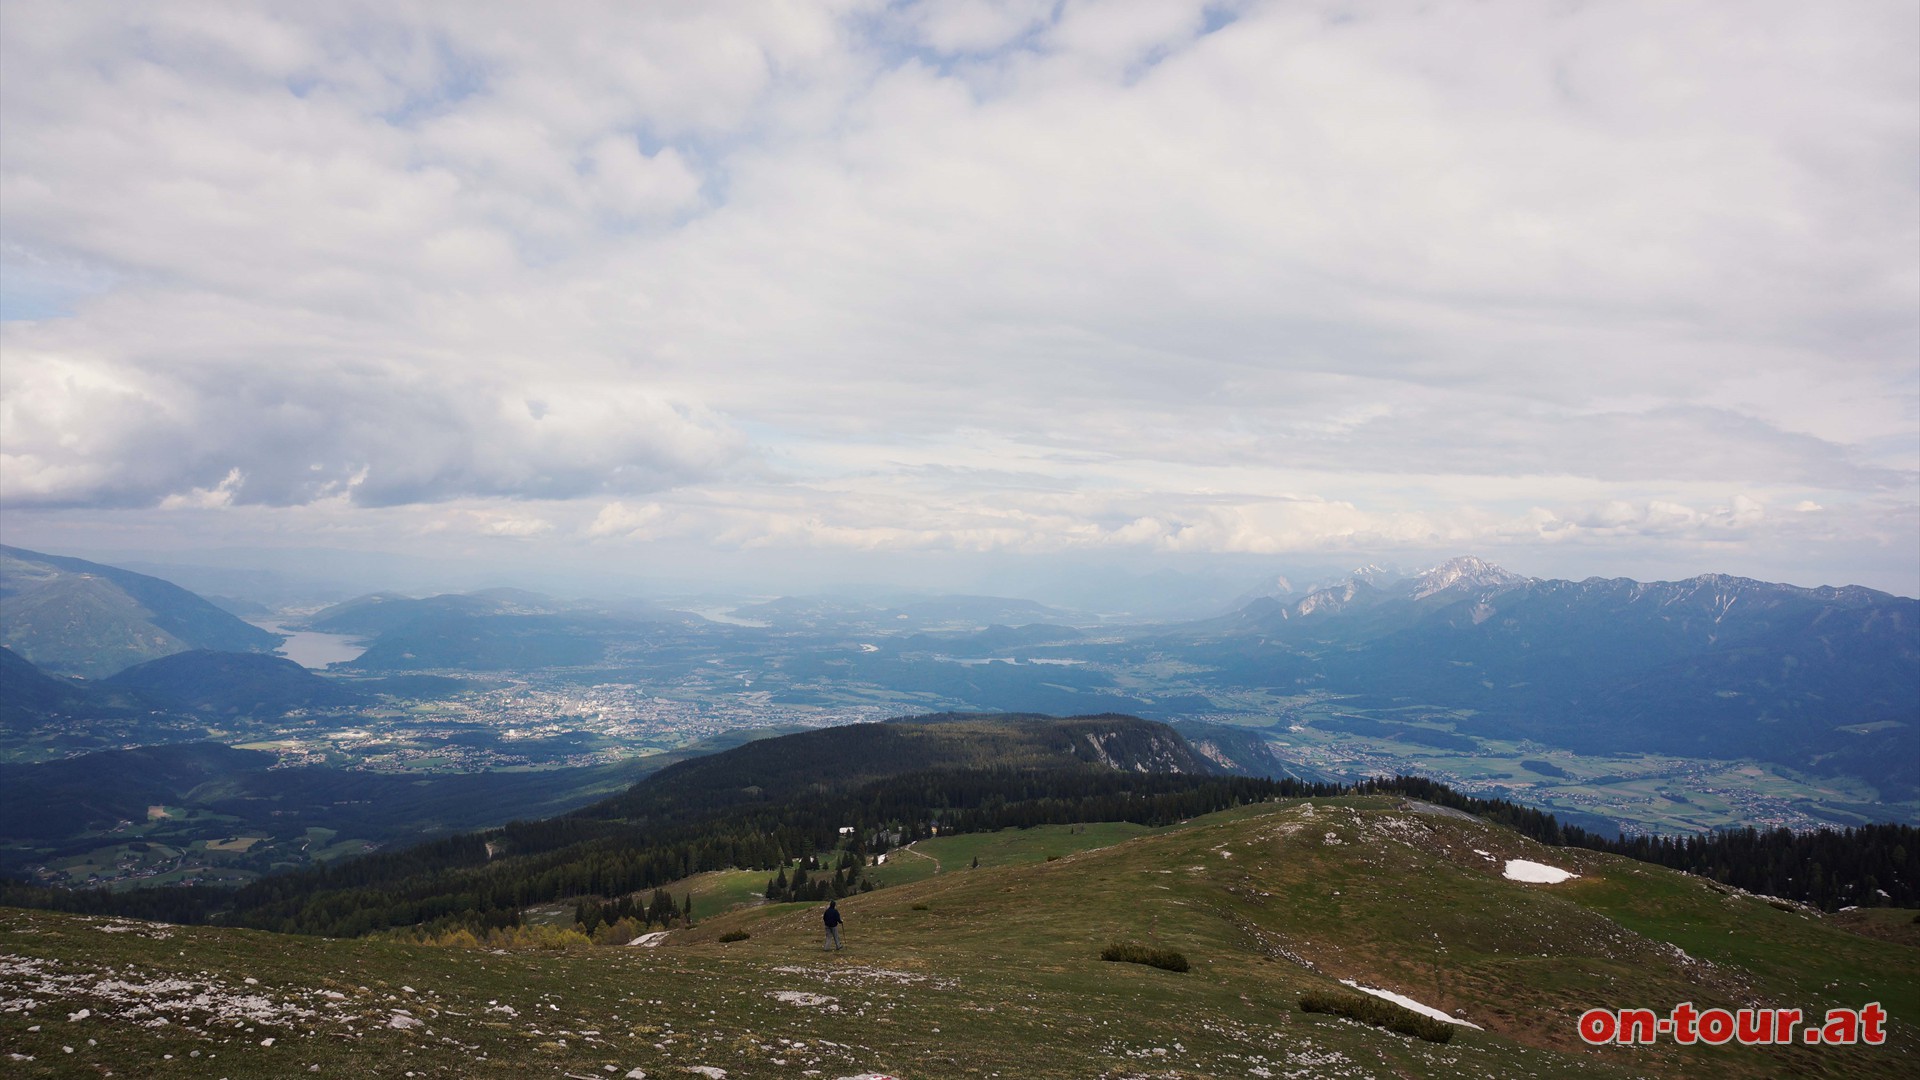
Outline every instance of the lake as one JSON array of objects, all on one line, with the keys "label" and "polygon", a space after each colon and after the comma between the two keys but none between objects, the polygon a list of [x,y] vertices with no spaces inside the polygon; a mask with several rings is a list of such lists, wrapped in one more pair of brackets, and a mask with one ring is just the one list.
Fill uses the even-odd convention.
[{"label": "lake", "polygon": [[278,623],[254,620],[253,624],[273,633],[286,635],[286,640],[275,652],[309,669],[324,669],[328,664],[356,659],[365,652],[366,645],[352,636],[289,629]]}]

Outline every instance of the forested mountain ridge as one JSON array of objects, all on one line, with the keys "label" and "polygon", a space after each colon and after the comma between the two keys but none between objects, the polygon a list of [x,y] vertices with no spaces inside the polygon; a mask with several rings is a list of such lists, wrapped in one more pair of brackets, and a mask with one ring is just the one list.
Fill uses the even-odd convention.
[{"label": "forested mountain ridge", "polygon": [[91,699],[88,689],[76,683],[51,676],[12,649],[0,645],[0,726],[11,727],[18,723],[36,720],[41,717],[85,706]]},{"label": "forested mountain ridge", "polygon": [[335,604],[302,619],[299,623],[303,628],[321,632],[372,637],[435,616],[470,616],[554,614],[562,607],[550,598],[518,590],[496,589],[477,593],[443,594],[422,598],[415,598],[393,593],[368,594]]},{"label": "forested mountain ridge", "polygon": [[887,777],[932,770],[1100,768],[1139,773],[1210,775],[1226,771],[1195,751],[1181,735],[1165,724],[1119,715],[1061,718],[1031,714],[932,714],[797,733],[672,765],[623,795],[581,810],[582,817],[641,818],[669,806],[681,809],[725,806],[745,800],[779,800],[810,793],[842,792]]},{"label": "forested mountain ridge", "polygon": [[372,701],[371,696],[347,684],[320,676],[288,659],[271,655],[193,650],[134,665],[100,681],[103,687],[134,693],[162,707],[203,714],[227,716],[277,716],[297,709],[344,708]]},{"label": "forested mountain ridge", "polygon": [[1413,578],[1379,584],[1364,575],[1294,600],[1260,599],[1230,616],[1180,628],[1159,639],[1196,657],[1218,657],[1217,676],[1228,684],[1289,686],[1346,695],[1360,709],[1418,705],[1456,712],[1459,734],[1543,742],[1585,753],[1639,752],[1725,758],[1752,757],[1811,771],[1842,772],[1867,779],[1892,800],[1920,793],[1920,601],[1855,586],[1804,588],[1714,573],[1672,583],[1593,578],[1580,582],[1519,577],[1474,559],[1460,559]]},{"label": "forested mountain ridge", "polygon": [[270,651],[280,643],[280,637],[245,622],[191,592],[158,578],[83,560],[0,546],[0,642],[50,673],[104,677],[136,663],[192,649],[256,652]]},{"label": "forested mountain ridge", "polygon": [[343,667],[366,672],[398,672],[441,669],[480,671],[530,670],[588,665],[604,660],[611,644],[643,639],[667,626],[696,626],[704,621],[697,616],[664,608],[645,600],[564,601],[518,589],[498,588],[414,598],[391,593],[368,594],[330,607],[302,619],[298,625],[309,630],[371,639],[367,651]]}]

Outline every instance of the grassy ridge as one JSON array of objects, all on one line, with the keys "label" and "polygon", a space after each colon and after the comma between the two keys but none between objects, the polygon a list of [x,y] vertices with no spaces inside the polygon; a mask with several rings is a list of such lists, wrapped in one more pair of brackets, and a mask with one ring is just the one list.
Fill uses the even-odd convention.
[{"label": "grassy ridge", "polygon": [[[19,1075],[64,1075],[97,1065],[149,1076],[283,1076],[319,1063],[323,1074],[465,1076],[675,1074],[704,1064],[740,1077],[882,1073],[920,1077],[1154,1075],[1543,1076],[1903,1076],[1920,1050],[1911,987],[1920,986],[1920,950],[1867,937],[1660,869],[1602,854],[1543,847],[1485,823],[1407,812],[1387,798],[1261,804],[1199,818],[1178,829],[1046,859],[951,872],[845,899],[847,952],[821,953],[819,905],[778,904],[738,909],[669,935],[659,947],[504,953],[161,926],[108,934],[105,923],[46,913],[0,911],[0,953],[81,977],[68,989],[31,990],[39,1005],[28,1015],[0,1010],[0,1043],[36,1058]],[[1573,1025],[1583,1007],[1774,1004],[1811,1010],[1878,999],[1893,1013],[1891,1045],[1880,1048],[1585,1048]],[[314,1017],[249,1031],[183,1013],[152,1029],[91,989],[109,967],[120,981],[183,980],[313,1009]],[[1303,994],[1347,992],[1338,978],[1390,989],[1482,1025],[1439,1045],[1297,1008]],[[1116,938],[1185,955],[1186,975],[1097,959]],[[1502,860],[1523,856],[1580,873],[1560,886],[1525,885],[1501,877]],[[0,999],[26,997],[32,977],[0,960]],[[390,1026],[403,1008],[426,1027]]]}]

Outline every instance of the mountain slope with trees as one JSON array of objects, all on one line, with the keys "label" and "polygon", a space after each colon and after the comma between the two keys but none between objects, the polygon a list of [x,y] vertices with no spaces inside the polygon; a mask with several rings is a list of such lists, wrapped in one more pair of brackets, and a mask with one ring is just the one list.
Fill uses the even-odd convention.
[{"label": "mountain slope with trees", "polygon": [[1293,600],[1262,598],[1237,612],[1156,639],[1176,655],[1210,666],[1220,684],[1336,692],[1361,711],[1419,705],[1471,715],[1454,722],[1460,735],[1533,740],[1586,753],[1634,752],[1717,758],[1753,757],[1812,772],[1842,772],[1869,780],[1890,800],[1920,797],[1920,601],[1857,587],[1804,588],[1716,574],[1671,583],[1592,578],[1581,582],[1523,578],[1469,556],[1413,577],[1384,583],[1367,574]]},{"label": "mountain slope with trees", "polygon": [[345,708],[369,702],[373,698],[349,685],[314,674],[291,660],[271,655],[194,650],[131,666],[101,681],[101,686],[136,694],[165,708],[221,716],[277,716],[296,710]]},{"label": "mountain slope with trees", "polygon": [[191,592],[160,579],[93,562],[0,545],[0,642],[49,672],[100,678],[143,661],[193,649],[267,653],[278,646],[282,638],[245,622]]}]

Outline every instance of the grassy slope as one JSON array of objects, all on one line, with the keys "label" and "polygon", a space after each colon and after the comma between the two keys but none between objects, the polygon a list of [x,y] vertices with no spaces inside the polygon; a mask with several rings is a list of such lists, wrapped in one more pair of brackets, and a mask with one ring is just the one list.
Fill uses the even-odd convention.
[{"label": "grassy slope", "polygon": [[[1271,1076],[1910,1075],[1919,1056],[1920,950],[1839,930],[1818,919],[1614,857],[1542,847],[1480,823],[1395,810],[1386,799],[1248,808],[1068,855],[1069,834],[1058,829],[934,840],[945,872],[846,900],[848,951],[824,956],[812,905],[745,907],[673,934],[662,947],[508,954],[160,927],[106,934],[107,922],[0,911],[0,1047],[35,1056],[17,1074],[229,1076],[320,1074],[501,1076],[680,1075],[681,1066],[716,1065],[735,1077],[889,1072],[904,1076]],[[1895,1017],[1891,1044],[1877,1049],[1584,1049],[1573,1035],[1574,1016],[1586,1005],[1666,1007],[1689,999],[1701,1007],[1757,1001],[1808,1009],[1881,1000]],[[1328,986],[1330,976],[1391,988],[1484,1025],[1443,1047],[1296,1010],[1298,993]],[[1184,976],[1094,958],[1115,937],[1184,951],[1195,967]],[[1523,885],[1500,878],[1500,859],[1527,856],[1583,875],[1559,886]],[[186,999],[210,989],[209,1007],[171,1012],[168,1026],[140,1027],[137,1000]],[[91,988],[108,967],[129,984],[181,977],[188,987],[149,995]],[[317,1015],[275,1025],[230,1015],[251,995],[259,1012],[291,1003]],[[782,990],[830,996],[833,1002],[791,1005],[772,996]],[[396,1007],[426,1020],[426,1029],[389,1028]],[[739,928],[754,936],[723,946],[717,936]],[[18,958],[53,962],[36,976]],[[79,987],[35,982],[81,975]]]}]

